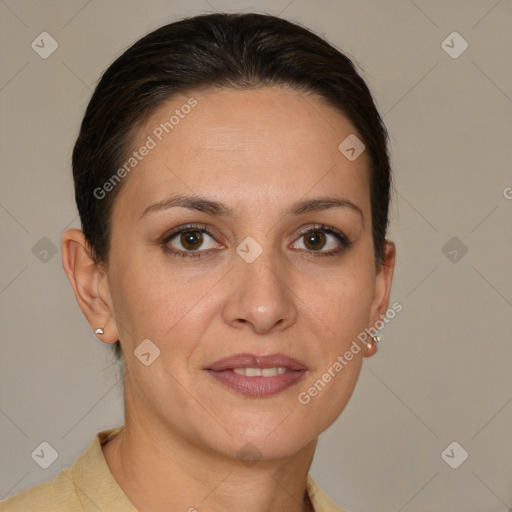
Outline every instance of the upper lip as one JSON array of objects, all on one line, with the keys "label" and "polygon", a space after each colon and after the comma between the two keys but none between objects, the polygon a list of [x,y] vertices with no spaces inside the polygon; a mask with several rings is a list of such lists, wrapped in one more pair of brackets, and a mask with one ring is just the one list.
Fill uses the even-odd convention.
[{"label": "upper lip", "polygon": [[265,355],[257,355],[249,353],[241,353],[232,355],[217,361],[206,368],[215,371],[221,371],[239,368],[258,368],[262,369],[266,368],[283,367],[290,370],[307,370],[307,368],[303,363],[296,359],[280,353]]}]

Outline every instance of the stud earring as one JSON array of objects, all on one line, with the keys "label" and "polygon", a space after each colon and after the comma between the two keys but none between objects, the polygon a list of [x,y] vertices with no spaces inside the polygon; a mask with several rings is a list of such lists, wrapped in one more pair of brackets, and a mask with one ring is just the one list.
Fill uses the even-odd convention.
[{"label": "stud earring", "polygon": [[371,342],[367,342],[367,349],[369,354],[375,354],[378,349],[378,345],[381,339],[382,338],[378,335],[370,335],[370,337],[372,341]]},{"label": "stud earring", "polygon": [[104,334],[104,332],[103,328],[97,328],[94,332],[96,333],[94,334],[100,335]]}]

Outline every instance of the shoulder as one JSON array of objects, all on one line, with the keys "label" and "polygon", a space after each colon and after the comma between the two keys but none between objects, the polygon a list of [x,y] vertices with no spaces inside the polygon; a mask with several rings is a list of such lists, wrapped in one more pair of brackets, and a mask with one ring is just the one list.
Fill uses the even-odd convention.
[{"label": "shoulder", "polygon": [[73,512],[81,510],[79,497],[73,484],[70,473],[71,468],[65,468],[52,480],[40,484],[26,490],[6,500],[0,502],[0,512]]},{"label": "shoulder", "polygon": [[308,493],[315,512],[348,512],[335,505],[315,481],[309,473],[307,479],[307,491]]},{"label": "shoulder", "polygon": [[134,508],[124,494],[111,474],[103,455],[101,445],[117,435],[124,426],[98,432],[87,449],[79,455],[72,466],[63,469],[53,479],[35,486],[8,499],[0,502],[0,512],[82,512],[86,510],[120,510],[133,512]]}]

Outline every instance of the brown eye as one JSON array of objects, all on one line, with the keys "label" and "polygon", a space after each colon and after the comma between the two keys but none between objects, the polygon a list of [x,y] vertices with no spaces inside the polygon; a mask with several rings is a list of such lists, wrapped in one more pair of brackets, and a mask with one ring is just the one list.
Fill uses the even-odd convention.
[{"label": "brown eye", "polygon": [[185,249],[190,250],[198,250],[203,242],[203,237],[201,231],[185,231],[180,234],[180,242]]},{"label": "brown eye", "polygon": [[205,228],[185,227],[176,231],[165,239],[163,244],[169,252],[178,253],[185,256],[188,253],[204,253],[209,249],[218,248],[218,245],[212,235]]},{"label": "brown eye", "polygon": [[319,256],[333,256],[341,253],[350,247],[352,243],[346,235],[334,228],[323,225],[318,225],[310,228],[300,233],[298,240],[291,246],[296,249],[302,249],[308,252],[315,253]]},{"label": "brown eye", "polygon": [[317,250],[322,249],[325,245],[326,241],[326,237],[324,232],[319,231],[311,231],[305,235],[303,235],[305,240],[305,246],[309,249],[313,250]]}]

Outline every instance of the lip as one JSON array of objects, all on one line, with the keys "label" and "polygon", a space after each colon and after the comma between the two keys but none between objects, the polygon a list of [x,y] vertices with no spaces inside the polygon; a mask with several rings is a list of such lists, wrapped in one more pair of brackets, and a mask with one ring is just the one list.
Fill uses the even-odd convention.
[{"label": "lip", "polygon": [[[294,385],[300,381],[309,368],[297,359],[279,353],[267,355],[258,355],[247,353],[242,353],[223,358],[208,366],[205,371],[223,385],[245,396],[258,397],[266,397],[275,395]],[[249,377],[235,373],[232,369],[241,368],[273,368],[276,367],[285,367],[285,373],[269,377]]]}]

